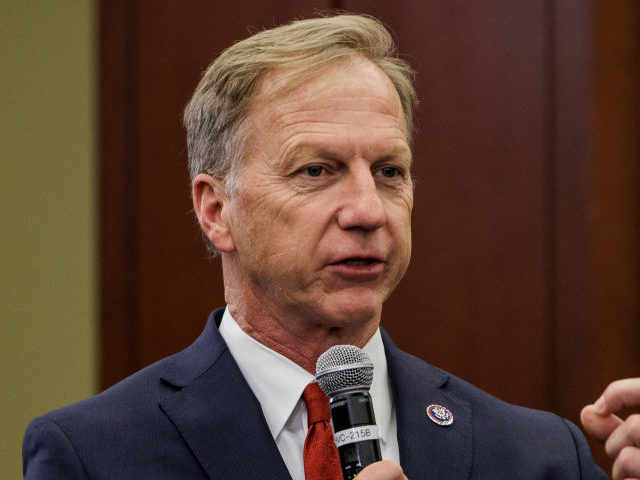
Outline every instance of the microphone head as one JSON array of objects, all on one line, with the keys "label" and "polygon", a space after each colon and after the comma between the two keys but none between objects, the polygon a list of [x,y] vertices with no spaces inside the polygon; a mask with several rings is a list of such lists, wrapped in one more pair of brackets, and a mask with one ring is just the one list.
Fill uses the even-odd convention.
[{"label": "microphone head", "polygon": [[323,391],[330,398],[342,393],[353,391],[369,391],[373,378],[373,364],[368,354],[356,346],[350,345],[337,345],[330,348],[319,357],[316,364],[316,380]]}]

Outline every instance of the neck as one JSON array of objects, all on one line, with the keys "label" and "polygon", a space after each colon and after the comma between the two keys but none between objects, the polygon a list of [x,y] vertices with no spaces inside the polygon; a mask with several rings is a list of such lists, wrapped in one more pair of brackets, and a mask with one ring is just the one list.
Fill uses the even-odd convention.
[{"label": "neck", "polygon": [[317,358],[329,348],[339,344],[349,344],[362,348],[374,334],[379,325],[380,314],[373,318],[348,324],[338,324],[313,312],[287,310],[260,300],[255,287],[244,284],[238,277],[229,273],[229,269],[224,268],[225,299],[231,314],[241,328],[250,336],[267,347],[281,354],[314,375]]},{"label": "neck", "polygon": [[377,324],[366,330],[351,331],[350,329],[334,327],[330,328],[319,325],[315,326],[311,325],[306,328],[287,328],[290,324],[281,318],[276,318],[263,312],[258,315],[239,308],[237,304],[229,303],[228,307],[231,314],[242,329],[253,338],[262,344],[286,357],[309,372],[315,374],[316,361],[319,356],[331,347],[340,344],[350,344],[362,348],[373,335],[377,328]]}]

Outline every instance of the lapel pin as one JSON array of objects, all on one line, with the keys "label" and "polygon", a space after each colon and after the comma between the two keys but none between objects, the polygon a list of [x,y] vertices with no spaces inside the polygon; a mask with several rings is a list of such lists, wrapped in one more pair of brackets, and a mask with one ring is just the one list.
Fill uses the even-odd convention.
[{"label": "lapel pin", "polygon": [[430,420],[437,424],[441,426],[448,426],[452,424],[454,420],[453,414],[450,410],[443,406],[435,404],[430,404],[426,409],[426,413]]}]

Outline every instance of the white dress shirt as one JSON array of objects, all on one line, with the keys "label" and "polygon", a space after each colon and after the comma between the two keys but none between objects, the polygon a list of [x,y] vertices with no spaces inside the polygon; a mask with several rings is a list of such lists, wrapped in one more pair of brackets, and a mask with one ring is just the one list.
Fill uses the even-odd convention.
[{"label": "white dress shirt", "polygon": [[[304,480],[303,448],[307,430],[307,411],[301,396],[306,385],[315,380],[313,375],[287,358],[260,343],[243,331],[232,317],[227,307],[224,313],[219,330],[247,382],[261,405],[267,424],[293,480]],[[389,381],[386,358],[380,332],[379,329],[362,349],[372,358],[374,366],[374,377],[370,391],[379,432],[382,458],[399,463],[396,416]]]}]

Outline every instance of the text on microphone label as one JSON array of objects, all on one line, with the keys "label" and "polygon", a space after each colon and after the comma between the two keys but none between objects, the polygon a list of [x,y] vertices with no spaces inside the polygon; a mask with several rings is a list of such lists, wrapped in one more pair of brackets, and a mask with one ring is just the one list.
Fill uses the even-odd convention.
[{"label": "text on microphone label", "polygon": [[334,440],[337,447],[338,447],[352,443],[369,440],[377,440],[379,437],[378,425],[366,425],[362,426],[354,427],[334,433]]}]

